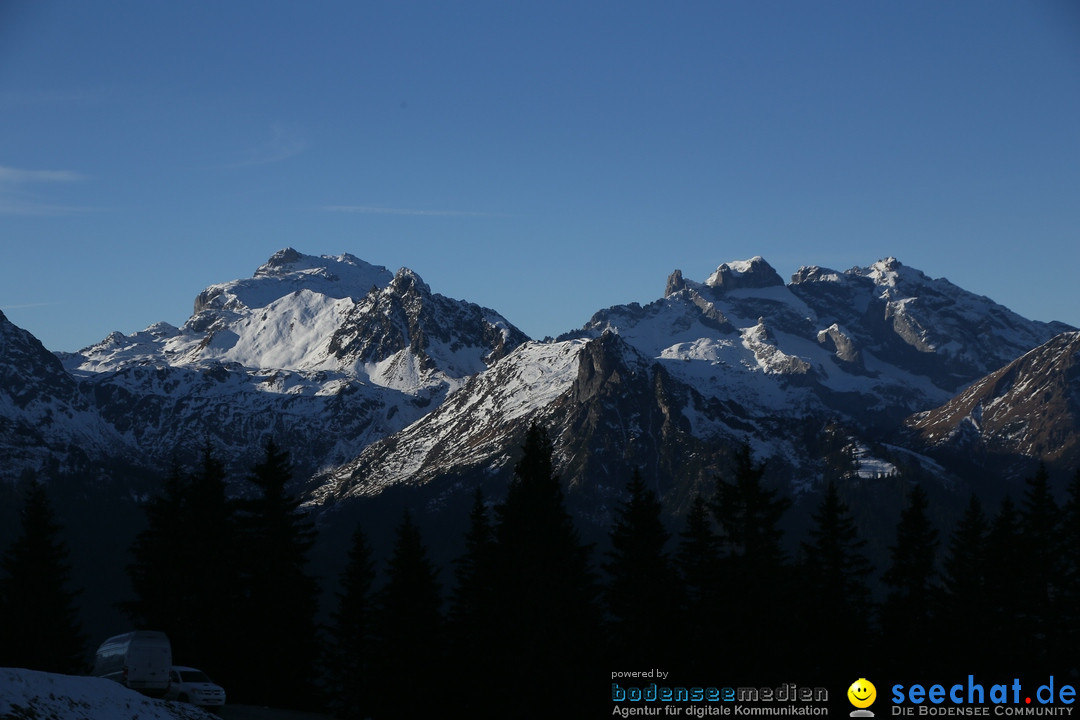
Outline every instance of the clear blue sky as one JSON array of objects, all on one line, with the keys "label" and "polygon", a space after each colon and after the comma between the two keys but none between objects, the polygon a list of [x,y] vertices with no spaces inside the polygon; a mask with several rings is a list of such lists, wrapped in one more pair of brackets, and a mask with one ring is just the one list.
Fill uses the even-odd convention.
[{"label": "clear blue sky", "polygon": [[844,269],[889,256],[996,300],[1030,318],[1080,323],[1080,8],[1067,0],[640,2],[224,2],[0,1],[0,309],[55,350],[76,350],[117,329],[129,334],[159,320],[181,324],[203,286],[248,275],[273,252],[288,245],[310,254],[352,253],[379,265],[414,268],[437,292],[494,307],[535,338],[577,328],[602,306],[659,298],[671,269],[701,281],[721,262],[763,255],[785,278],[804,263]]}]

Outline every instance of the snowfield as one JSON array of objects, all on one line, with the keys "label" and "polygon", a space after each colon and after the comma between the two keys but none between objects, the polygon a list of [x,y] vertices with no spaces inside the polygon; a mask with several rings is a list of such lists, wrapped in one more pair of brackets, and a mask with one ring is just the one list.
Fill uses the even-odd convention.
[{"label": "snowfield", "polygon": [[113,681],[100,678],[62,675],[22,669],[0,668],[0,717],[22,720],[102,720],[108,718],[138,718],[142,720],[210,720],[216,717],[190,704],[152,699],[128,689]]}]

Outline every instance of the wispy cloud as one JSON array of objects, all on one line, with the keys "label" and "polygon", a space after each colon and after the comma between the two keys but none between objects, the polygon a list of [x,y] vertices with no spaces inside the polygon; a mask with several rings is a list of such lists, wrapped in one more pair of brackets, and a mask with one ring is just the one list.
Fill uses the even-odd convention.
[{"label": "wispy cloud", "polygon": [[20,185],[30,183],[71,182],[82,180],[84,176],[76,172],[65,170],[29,170],[0,166],[0,187],[7,185]]},{"label": "wispy cloud", "polygon": [[393,208],[364,205],[334,205],[323,207],[325,211],[352,213],[409,216],[478,217],[503,217],[494,213],[468,211],[400,208]]},{"label": "wispy cloud", "polygon": [[78,182],[86,179],[86,175],[68,170],[37,170],[0,166],[0,215],[45,216],[64,215],[89,211],[90,208],[58,204],[42,200],[24,190],[28,186]]},{"label": "wispy cloud", "polygon": [[7,311],[17,309],[24,309],[59,305],[59,302],[38,302],[36,303],[6,304],[0,304],[0,310]]},{"label": "wispy cloud", "polygon": [[227,168],[235,168],[265,165],[276,163],[292,158],[306,151],[309,145],[307,141],[292,131],[279,124],[273,124],[270,128],[267,135],[247,150],[246,157],[238,161],[226,165]]}]

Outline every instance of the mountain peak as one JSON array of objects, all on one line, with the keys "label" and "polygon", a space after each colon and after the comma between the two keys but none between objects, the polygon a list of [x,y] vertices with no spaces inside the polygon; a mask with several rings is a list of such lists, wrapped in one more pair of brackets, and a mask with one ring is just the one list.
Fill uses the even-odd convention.
[{"label": "mountain peak", "polygon": [[421,294],[431,294],[430,286],[414,271],[406,267],[402,267],[397,271],[390,285],[391,289],[400,294],[405,294],[411,291],[418,292]]},{"label": "mountain peak", "polygon": [[719,290],[731,290],[743,288],[761,288],[785,285],[784,281],[774,268],[770,265],[760,256],[755,256],[748,260],[722,263],[712,275],[706,280],[705,284]]}]

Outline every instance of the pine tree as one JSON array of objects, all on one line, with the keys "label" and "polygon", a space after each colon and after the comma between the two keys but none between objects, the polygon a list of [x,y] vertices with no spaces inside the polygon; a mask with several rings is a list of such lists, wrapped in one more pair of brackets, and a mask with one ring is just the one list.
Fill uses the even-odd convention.
[{"label": "pine tree", "polygon": [[60,673],[77,673],[85,667],[85,641],[74,603],[77,593],[70,590],[70,570],[67,546],[61,538],[62,527],[56,520],[44,485],[31,480],[28,485],[21,515],[21,532],[0,561],[0,619],[0,666],[17,667]]},{"label": "pine tree", "polygon": [[[795,619],[788,610],[794,601],[791,572],[781,545],[782,533],[779,523],[791,502],[763,485],[765,464],[753,464],[748,444],[743,444],[735,454],[734,471],[730,478],[717,477],[716,495],[710,506],[720,530],[720,575],[723,583],[719,611],[724,617],[740,617],[741,622],[725,624],[726,643],[743,649],[736,663],[751,679],[766,680],[769,670],[777,672],[777,658],[773,648],[783,645],[794,628]],[[794,658],[785,655],[779,661],[794,664]]]},{"label": "pine tree", "polygon": [[1023,593],[1023,627],[1028,639],[1026,655],[1035,667],[1052,671],[1051,645],[1059,642],[1068,629],[1059,625],[1058,610],[1065,572],[1061,542],[1061,512],[1049,488],[1049,478],[1046,466],[1040,465],[1036,473],[1027,479],[1020,519],[1019,551],[1023,557],[1023,574],[1016,579]]},{"label": "pine tree", "polygon": [[890,547],[890,565],[882,579],[888,589],[881,611],[882,629],[885,645],[891,649],[893,659],[899,664],[919,659],[924,663],[929,656],[930,640],[933,636],[931,623],[935,589],[935,556],[938,543],[937,531],[930,522],[928,515],[929,502],[925,490],[916,484],[910,492],[907,505],[902,512],[898,523],[896,544]]},{"label": "pine tree", "polygon": [[121,605],[139,627],[163,631],[169,636],[174,652],[216,677],[227,677],[240,659],[234,635],[241,596],[234,510],[225,493],[225,470],[207,442],[198,468],[189,478],[175,465],[163,485],[163,492],[146,504],[147,526],[136,538],[132,548],[133,562],[127,567],[137,598]]},{"label": "pine tree", "polygon": [[185,496],[188,482],[178,465],[174,465],[163,483],[161,493],[148,500],[144,507],[147,522],[145,527],[136,537],[131,549],[133,560],[126,568],[137,597],[120,605],[137,627],[164,631],[170,637],[179,639],[178,633],[181,628],[191,626],[186,614],[189,605],[187,593],[196,589],[187,579],[192,571],[186,540]]},{"label": "pine tree", "polygon": [[988,584],[988,570],[987,551],[989,524],[978,498],[972,493],[966,510],[954,532],[943,564],[942,595],[937,635],[970,666],[986,661],[989,648],[987,629],[991,624]]},{"label": "pine tree", "polygon": [[1025,613],[1024,590],[1018,581],[1025,573],[1025,560],[1020,548],[1020,519],[1015,504],[1010,497],[1004,497],[987,535],[986,548],[986,599],[989,604],[990,621],[987,626],[994,628],[987,652],[986,662],[990,668],[1006,667],[1008,662],[1017,657],[1024,657],[1026,642],[1023,620]]},{"label": "pine tree", "polygon": [[749,445],[744,443],[736,452],[734,473],[730,482],[722,476],[717,478],[717,493],[711,507],[721,531],[722,554],[734,559],[745,560],[745,568],[752,568],[757,572],[781,567],[786,559],[781,547],[782,531],[778,524],[790,505],[790,500],[778,496],[777,491],[766,489],[762,482],[765,470],[764,464],[753,465]]},{"label": "pine tree", "polygon": [[[1060,639],[1060,644],[1067,648],[1076,648],[1080,642],[1080,467],[1074,473],[1067,492],[1067,500],[1062,513],[1061,540],[1063,569],[1062,582],[1063,586],[1059,617],[1066,630]],[[1077,662],[1071,659],[1061,658],[1061,650],[1058,658],[1076,668]]]},{"label": "pine tree", "polygon": [[300,508],[300,500],[287,489],[293,473],[287,454],[272,439],[266,444],[264,459],[255,465],[248,479],[259,491],[240,505],[239,529],[243,552],[243,585],[248,615],[238,622],[240,633],[239,643],[247,660],[237,670],[237,696],[296,709],[311,701],[317,654],[314,619],[317,608],[319,586],[306,570],[308,554],[316,539],[313,523]]},{"label": "pine tree", "polygon": [[678,588],[670,559],[665,549],[670,536],[661,519],[661,503],[655,492],[647,486],[636,468],[628,487],[629,497],[618,509],[615,523],[610,533],[612,548],[607,554],[609,561],[603,566],[608,576],[606,591],[607,606],[613,618],[612,629],[614,660],[638,666],[651,662],[671,663],[672,635],[669,627],[658,619],[672,617],[678,605]]},{"label": "pine tree", "polygon": [[[850,662],[850,658],[865,649],[871,629],[869,579],[873,567],[862,551],[867,542],[860,538],[854,521],[846,504],[841,500],[835,483],[828,483],[825,495],[812,518],[814,525],[809,532],[810,540],[802,543],[802,575],[805,592],[803,609],[806,614],[805,627],[813,639],[804,646],[813,650],[807,660],[826,675],[840,670],[837,663]],[[822,653],[819,648],[830,647],[839,652]]]},{"label": "pine tree", "polygon": [[454,692],[454,703],[461,713],[473,718],[502,717],[505,713],[501,709],[489,707],[484,694],[476,691],[476,678],[492,677],[497,671],[497,664],[501,662],[502,639],[493,632],[492,616],[497,612],[499,599],[495,594],[495,560],[496,547],[493,528],[482,490],[477,489],[469,518],[469,525],[465,537],[465,553],[455,561],[456,584],[452,593],[449,622],[449,640],[452,662],[450,670]]},{"label": "pine tree", "polygon": [[694,672],[714,672],[718,654],[713,651],[721,642],[721,623],[717,622],[714,613],[720,602],[719,541],[713,528],[713,522],[706,499],[697,493],[687,514],[676,552],[675,561],[683,592],[684,610],[677,621],[680,630],[678,634],[680,650],[684,659],[681,665]]},{"label": "pine tree", "polygon": [[379,596],[377,658],[373,668],[375,685],[373,697],[374,716],[381,718],[413,718],[438,716],[445,707],[444,688],[445,671],[443,626],[440,589],[435,568],[429,559],[419,531],[410,513],[406,512],[397,529],[395,546],[387,568],[388,581]]},{"label": "pine tree", "polygon": [[[560,482],[553,472],[552,445],[545,428],[535,423],[531,424],[505,500],[496,509],[496,595],[501,601],[493,619],[493,630],[503,639],[502,672],[491,693],[494,707],[508,708],[519,698],[528,696],[537,717],[561,712],[587,692],[589,674],[595,672],[600,636],[596,583],[589,567],[588,548],[582,544],[564,503]],[[535,692],[535,678],[559,676],[563,697]]]},{"label": "pine tree", "polygon": [[373,586],[375,577],[374,560],[363,529],[358,526],[353,534],[347,564],[341,578],[341,589],[338,594],[338,606],[332,617],[331,640],[327,673],[329,679],[328,692],[335,717],[345,720],[360,720],[371,716],[373,687],[370,678],[374,664],[374,650],[373,646],[375,617]]}]

